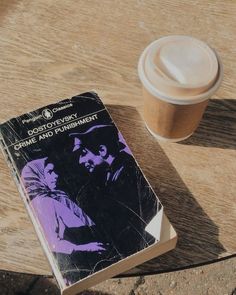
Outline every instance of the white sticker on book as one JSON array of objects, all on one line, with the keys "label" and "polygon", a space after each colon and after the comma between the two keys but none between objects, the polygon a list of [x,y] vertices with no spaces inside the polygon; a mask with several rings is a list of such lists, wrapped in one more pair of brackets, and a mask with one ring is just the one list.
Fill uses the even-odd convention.
[{"label": "white sticker on book", "polygon": [[160,237],[162,224],[163,212],[163,206],[159,211],[148,224],[145,228],[146,231],[154,237],[155,237],[156,240],[160,241]]}]

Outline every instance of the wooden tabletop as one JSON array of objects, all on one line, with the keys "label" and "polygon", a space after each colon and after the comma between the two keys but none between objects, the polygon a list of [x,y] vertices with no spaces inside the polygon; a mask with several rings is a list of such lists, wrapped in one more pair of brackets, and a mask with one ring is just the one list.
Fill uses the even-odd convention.
[{"label": "wooden tabletop", "polygon": [[[235,37],[236,33],[235,24],[236,1],[170,1],[144,0],[116,1],[102,0],[98,1],[20,0],[1,0],[0,5],[0,122],[47,104],[90,90],[96,90],[103,99],[153,187],[165,207],[166,213],[179,235],[179,241],[176,249],[127,273],[146,273],[155,271],[162,272],[214,261],[236,254],[236,109],[235,92],[236,70]],[[170,144],[156,141],[145,128],[140,114],[143,103],[140,84],[137,73],[137,63],[142,50],[152,41],[169,34],[179,34],[190,35],[205,41],[218,51],[223,61],[225,74],[222,86],[211,100],[199,127],[193,136],[184,142]],[[50,275],[51,270],[43,253],[2,155],[0,155],[0,269],[21,272]]]}]

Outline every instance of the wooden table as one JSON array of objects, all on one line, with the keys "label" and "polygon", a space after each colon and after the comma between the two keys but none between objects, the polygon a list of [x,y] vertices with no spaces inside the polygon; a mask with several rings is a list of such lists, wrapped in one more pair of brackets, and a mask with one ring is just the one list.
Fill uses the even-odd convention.
[{"label": "wooden table", "polygon": [[[236,79],[235,46],[235,23],[236,1],[165,1],[149,0],[112,1],[106,0],[97,1],[21,0],[1,0],[0,8],[0,122],[52,102],[89,90],[96,90],[103,98],[152,185],[163,203],[167,214],[179,234],[179,242],[175,250],[137,268],[127,273],[132,274],[169,271],[214,261],[235,255],[236,249],[236,119],[235,83]],[[182,34],[191,35],[207,42],[218,51],[224,63],[225,73],[223,85],[210,102],[200,126],[192,137],[181,143],[168,143],[158,142],[148,133],[140,116],[142,104],[141,87],[137,73],[137,63],[141,52],[151,41],[168,34]],[[10,175],[8,168],[1,154],[0,159],[0,269],[12,271],[49,275],[51,271]]]}]

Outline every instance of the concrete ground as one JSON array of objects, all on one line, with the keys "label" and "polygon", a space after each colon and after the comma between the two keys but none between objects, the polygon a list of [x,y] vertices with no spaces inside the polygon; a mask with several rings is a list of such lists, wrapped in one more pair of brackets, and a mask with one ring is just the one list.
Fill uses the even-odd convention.
[{"label": "concrete ground", "polygon": [[[224,260],[223,260],[223,261],[208,265],[181,271],[149,276],[108,280],[79,294],[82,295],[172,295],[236,295],[236,257]],[[60,293],[54,279],[50,278],[38,277],[27,275],[0,272],[0,295],[59,295]]]}]

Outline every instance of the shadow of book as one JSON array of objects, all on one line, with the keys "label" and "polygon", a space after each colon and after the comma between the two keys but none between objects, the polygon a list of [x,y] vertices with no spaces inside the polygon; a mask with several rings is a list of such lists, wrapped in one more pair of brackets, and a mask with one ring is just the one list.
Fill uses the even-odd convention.
[{"label": "shadow of book", "polygon": [[236,100],[226,99],[211,99],[201,121],[199,126],[195,132],[191,137],[186,140],[179,143],[180,144],[201,146],[208,147],[213,147],[225,149],[236,149]]},{"label": "shadow of book", "polygon": [[122,276],[135,274],[136,275],[169,271],[186,268],[192,266],[216,260],[225,249],[219,241],[218,237],[219,231],[218,227],[203,210],[186,186],[158,143],[149,133],[146,129],[140,116],[136,109],[132,107],[112,105],[107,107],[110,113],[126,140],[144,173],[163,204],[165,212],[178,234],[178,241],[176,249],[141,265],[127,272]]}]

